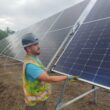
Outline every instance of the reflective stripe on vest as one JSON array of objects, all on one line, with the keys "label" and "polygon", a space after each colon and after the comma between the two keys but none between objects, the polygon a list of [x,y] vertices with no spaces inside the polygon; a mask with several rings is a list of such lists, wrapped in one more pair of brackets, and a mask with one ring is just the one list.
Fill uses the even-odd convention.
[{"label": "reflective stripe on vest", "polygon": [[[36,105],[36,104],[41,102],[47,99],[48,99],[48,98],[51,93],[51,91],[50,84],[40,81],[36,79],[35,81],[31,82],[27,81],[25,74],[26,64],[33,64],[43,69],[44,70],[46,70],[44,66],[40,63],[38,62],[30,56],[26,56],[25,61],[24,59],[23,72],[23,78],[22,76],[23,80],[23,88],[25,96],[25,101],[27,104],[31,106],[32,105]],[[35,88],[35,83],[36,84],[40,84],[38,85],[36,85],[38,88]]]},{"label": "reflective stripe on vest", "polygon": [[27,96],[27,98],[26,96],[27,100],[32,101],[41,100],[47,93],[47,91],[45,91],[42,95],[38,96]]}]

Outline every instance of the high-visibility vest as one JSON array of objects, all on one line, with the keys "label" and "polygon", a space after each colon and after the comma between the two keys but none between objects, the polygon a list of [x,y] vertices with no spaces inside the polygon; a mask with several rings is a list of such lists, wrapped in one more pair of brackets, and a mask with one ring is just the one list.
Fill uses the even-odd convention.
[{"label": "high-visibility vest", "polygon": [[50,84],[43,81],[41,81],[38,79],[37,79],[34,81],[30,81],[26,79],[26,65],[28,64],[32,64],[36,65],[36,66],[41,68],[46,71],[45,67],[43,65],[39,60],[35,59],[32,57],[27,55],[25,58],[23,68],[23,77],[22,75],[23,83],[23,89],[25,97],[25,103],[30,106],[33,106],[39,103],[48,99],[48,98],[51,93],[51,88]]}]

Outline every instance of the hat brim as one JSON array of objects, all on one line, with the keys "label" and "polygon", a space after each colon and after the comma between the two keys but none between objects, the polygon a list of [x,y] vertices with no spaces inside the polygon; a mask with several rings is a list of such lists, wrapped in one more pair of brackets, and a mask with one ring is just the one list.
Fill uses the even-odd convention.
[{"label": "hat brim", "polygon": [[35,44],[39,44],[38,38],[37,40],[36,38],[35,42],[27,44],[28,45],[23,45],[24,49],[26,47],[28,47]]}]

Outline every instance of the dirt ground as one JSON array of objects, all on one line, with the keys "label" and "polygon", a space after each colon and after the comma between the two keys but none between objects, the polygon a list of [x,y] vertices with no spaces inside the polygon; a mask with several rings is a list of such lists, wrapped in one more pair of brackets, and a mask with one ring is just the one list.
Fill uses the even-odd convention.
[{"label": "dirt ground", "polygon": [[[0,56],[0,110],[24,110],[24,106],[25,106],[23,98],[22,83],[21,77],[22,73],[22,63],[2,56]],[[110,110],[110,91],[101,88],[97,90],[97,104],[95,104],[93,103],[94,97],[93,99],[93,94],[90,94],[86,96],[82,99],[64,108],[63,110]],[[92,85],[82,82],[78,81],[76,82],[69,82],[67,87],[66,88],[64,98],[64,102],[68,101],[78,96],[91,89]],[[52,94],[49,99],[48,102],[48,104],[49,110],[55,110],[55,106],[60,94],[62,85],[63,85],[63,82],[58,82],[60,83],[53,83],[52,86]],[[52,74],[53,76],[53,73]]]}]

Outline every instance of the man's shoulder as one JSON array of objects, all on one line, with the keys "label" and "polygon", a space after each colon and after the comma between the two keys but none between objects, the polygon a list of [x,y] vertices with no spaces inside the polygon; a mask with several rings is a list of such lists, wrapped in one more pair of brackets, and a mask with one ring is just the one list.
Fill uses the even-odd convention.
[{"label": "man's shoulder", "polygon": [[40,68],[38,66],[34,64],[29,63],[27,64],[26,65],[26,69],[35,69]]},{"label": "man's shoulder", "polygon": [[39,67],[33,64],[27,64],[26,69],[26,74],[29,79],[31,75],[32,80],[33,79],[36,79],[40,77],[45,71]]}]

